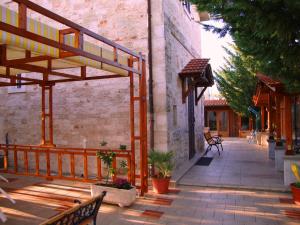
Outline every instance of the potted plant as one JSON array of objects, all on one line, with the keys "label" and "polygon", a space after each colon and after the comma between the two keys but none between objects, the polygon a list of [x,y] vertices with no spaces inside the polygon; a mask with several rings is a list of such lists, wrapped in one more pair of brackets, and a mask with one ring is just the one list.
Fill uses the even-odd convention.
[{"label": "potted plant", "polygon": [[127,161],[123,160],[121,162],[120,160],[119,166],[120,166],[118,170],[118,173],[122,175],[124,175],[128,172],[128,168]]},{"label": "potted plant", "polygon": [[276,145],[274,149],[275,155],[275,167],[277,170],[278,171],[283,172],[284,170],[284,160],[285,152],[285,148],[284,144],[282,140],[278,140],[276,143]]},{"label": "potted plant", "polygon": [[296,182],[295,182],[290,185],[291,187],[292,194],[293,198],[295,204],[300,205],[300,175],[298,166],[296,164],[292,164],[291,167],[293,173],[296,179]]},{"label": "potted plant", "polygon": [[101,151],[97,152],[97,157],[98,157],[103,161],[107,168],[107,173],[105,177],[105,181],[106,182],[102,183],[91,184],[91,193],[92,197],[96,196],[100,194],[104,191],[108,192],[107,193],[103,201],[109,203],[114,204],[118,204],[120,207],[129,206],[135,201],[136,197],[136,188],[132,186],[131,185],[126,179],[121,179],[121,178],[114,180],[116,181],[111,181],[111,177],[115,172],[115,171],[112,166],[112,163],[116,155],[116,153],[112,152],[99,152]]},{"label": "potted plant", "polygon": [[273,132],[272,134],[271,132],[267,141],[268,143],[268,151],[269,159],[273,159],[274,161],[275,157],[275,148],[276,142],[274,136]]},{"label": "potted plant", "polygon": [[173,156],[173,152],[169,152],[151,151],[149,155],[149,162],[154,168],[154,174],[152,174],[152,179],[153,191],[156,193],[163,194],[168,192],[170,179],[172,170],[174,165],[173,166],[172,160]]}]

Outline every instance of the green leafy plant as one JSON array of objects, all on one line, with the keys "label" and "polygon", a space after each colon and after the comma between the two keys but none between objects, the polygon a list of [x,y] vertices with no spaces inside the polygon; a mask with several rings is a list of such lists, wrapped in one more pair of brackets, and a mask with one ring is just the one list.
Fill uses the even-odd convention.
[{"label": "green leafy plant", "polygon": [[300,175],[299,168],[296,164],[292,164],[291,167],[291,169],[293,173],[296,178],[297,182],[296,180],[295,185],[297,188],[300,188]]},{"label": "green leafy plant", "polygon": [[115,173],[115,171],[112,167],[112,163],[114,158],[116,155],[116,153],[114,152],[104,152],[98,151],[97,153],[97,157],[101,159],[103,161],[107,168],[106,183],[107,184],[108,184],[109,178],[109,177]]},{"label": "green leafy plant", "polygon": [[120,167],[123,168],[127,168],[127,162],[125,160],[121,160],[123,161],[120,161]]},{"label": "green leafy plant", "polygon": [[128,148],[126,147],[128,146],[124,145],[121,144],[119,148],[122,150],[126,150]]},{"label": "green leafy plant", "polygon": [[107,142],[104,140],[103,139],[100,143],[101,148],[102,147],[107,145]]},{"label": "green leafy plant", "polygon": [[171,175],[172,170],[174,166],[173,162],[172,161],[173,156],[173,152],[171,152],[151,151],[148,157],[149,159],[149,163],[154,166],[158,173],[154,175],[159,178],[169,178]]},{"label": "green leafy plant", "polygon": [[120,160],[119,167],[120,165],[119,172],[121,174],[126,174],[128,172],[128,168],[127,161],[123,160],[121,162]]}]

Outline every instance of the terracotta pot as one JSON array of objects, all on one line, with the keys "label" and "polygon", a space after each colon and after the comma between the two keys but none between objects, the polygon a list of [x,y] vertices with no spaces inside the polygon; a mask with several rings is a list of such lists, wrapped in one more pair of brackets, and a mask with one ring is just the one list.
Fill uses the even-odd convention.
[{"label": "terracotta pot", "polygon": [[295,183],[293,183],[289,186],[291,186],[291,188],[293,199],[295,204],[300,205],[300,188],[295,186]]},{"label": "terracotta pot", "polygon": [[169,187],[170,178],[157,178],[153,177],[152,180],[153,190],[155,193],[162,194],[168,193]]}]

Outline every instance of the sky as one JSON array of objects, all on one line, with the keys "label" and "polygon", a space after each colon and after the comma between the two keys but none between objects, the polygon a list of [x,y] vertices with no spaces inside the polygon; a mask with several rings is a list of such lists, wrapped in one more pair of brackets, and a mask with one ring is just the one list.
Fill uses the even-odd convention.
[{"label": "sky", "polygon": [[[213,71],[218,70],[221,66],[225,64],[224,57],[228,56],[222,47],[223,46],[227,46],[231,43],[233,42],[230,36],[228,35],[227,35],[223,38],[219,38],[218,35],[209,31],[205,31],[202,27],[202,38],[201,42],[202,50],[202,58],[210,58],[210,62]],[[217,89],[215,84],[213,87],[208,89],[208,93],[212,96],[218,97],[218,93]],[[210,21],[209,24],[218,26],[222,26],[222,22],[216,22]]]}]

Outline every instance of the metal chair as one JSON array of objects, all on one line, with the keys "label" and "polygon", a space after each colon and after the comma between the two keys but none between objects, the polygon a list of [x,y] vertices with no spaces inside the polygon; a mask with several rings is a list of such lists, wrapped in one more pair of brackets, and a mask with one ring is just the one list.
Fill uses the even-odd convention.
[{"label": "metal chair", "polygon": [[93,198],[83,203],[82,204],[79,200],[75,200],[74,202],[80,204],[76,206],[55,216],[44,222],[39,225],[70,225],[68,224],[77,225],[85,225],[91,223],[92,221],[94,225],[96,225],[96,221],[98,212],[104,198],[106,194],[106,191],[103,191],[100,195]]},{"label": "metal chair", "polygon": [[222,141],[223,141],[220,136],[211,136],[211,133],[210,132],[206,132],[205,131],[204,136],[207,142],[208,146],[204,155],[208,155],[207,154],[212,148],[214,146],[217,148],[218,152],[219,156],[220,155],[220,151],[219,147],[221,147],[222,152],[223,150]]}]

